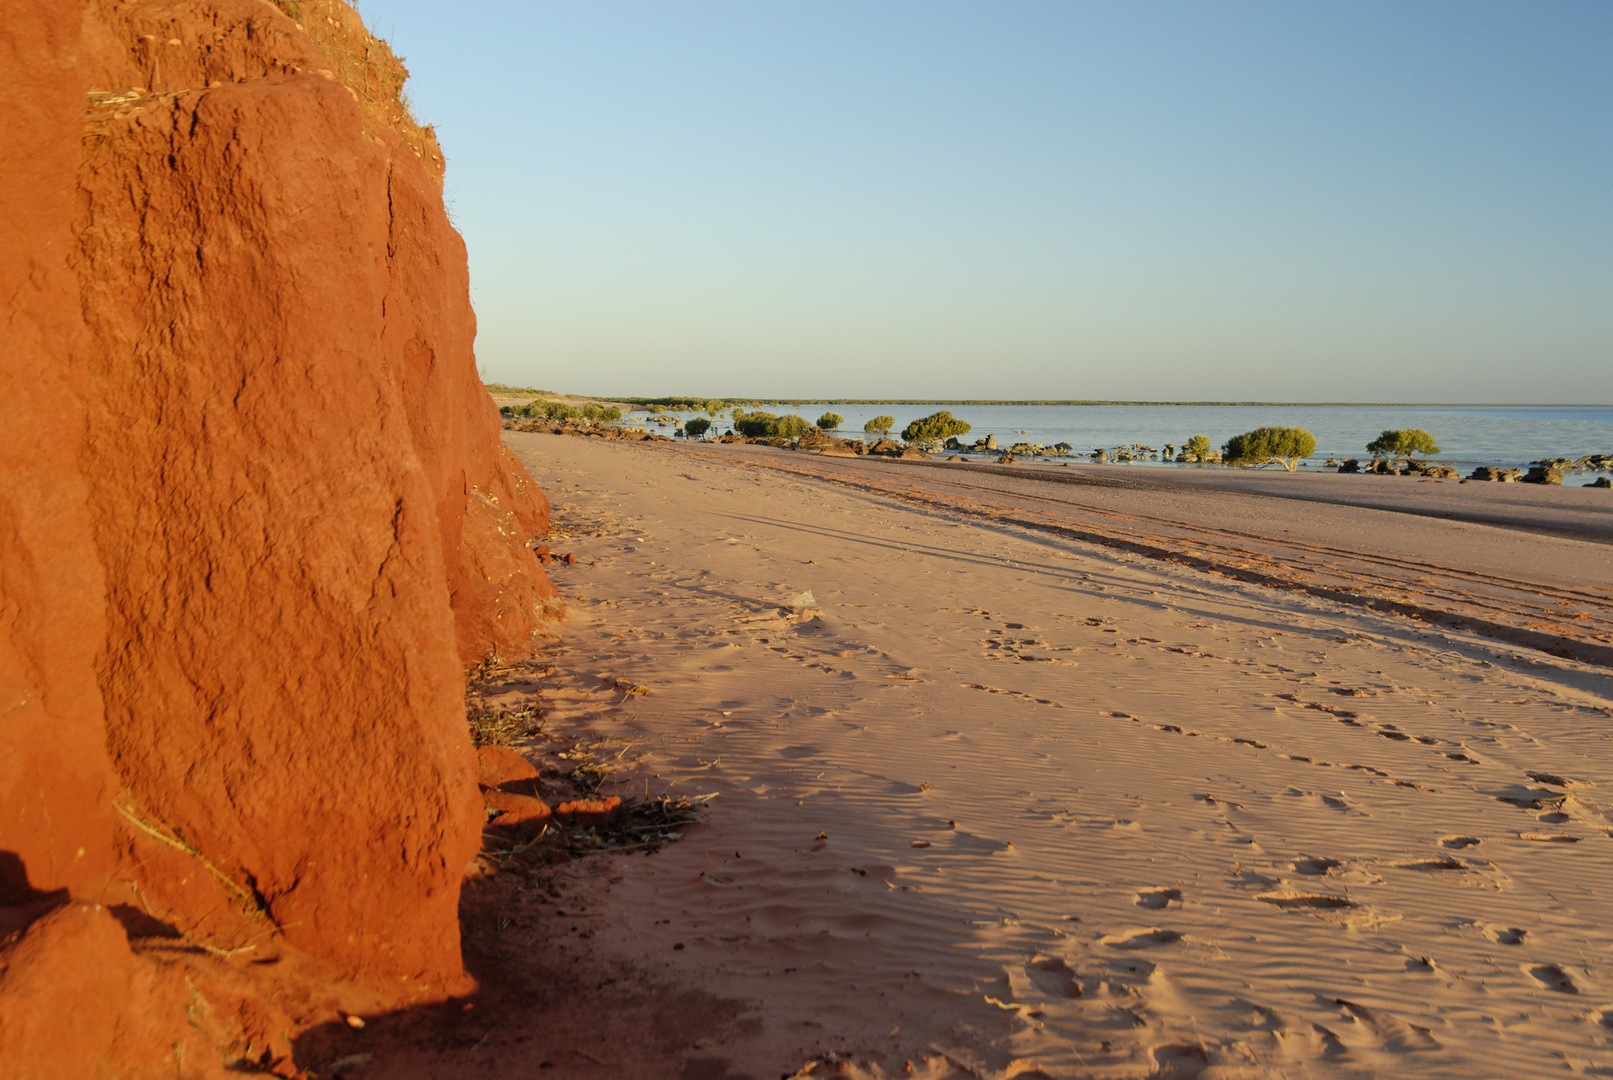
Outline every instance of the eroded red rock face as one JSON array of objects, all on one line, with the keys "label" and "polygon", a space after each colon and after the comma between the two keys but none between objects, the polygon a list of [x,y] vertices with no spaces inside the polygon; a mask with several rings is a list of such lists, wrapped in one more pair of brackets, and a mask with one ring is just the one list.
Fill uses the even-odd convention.
[{"label": "eroded red rock face", "polygon": [[[476,375],[464,247],[441,206],[441,154],[397,103],[403,70],[341,3],[286,4],[302,23],[264,0],[0,0],[0,54],[23,88],[0,179],[0,290],[9,298],[0,378],[0,864],[0,936],[67,898],[115,901],[151,927],[224,952],[292,950],[329,977],[398,1000],[462,986],[457,924],[459,880],[478,843],[483,812],[463,710],[463,668],[488,655],[521,653],[555,595],[526,542],[547,527],[548,504],[498,440],[498,418]],[[73,930],[30,931],[0,948],[0,970],[38,971],[122,927],[91,905]],[[172,1043],[122,1041],[119,1068],[168,1070]],[[168,986],[139,946],[106,978]],[[161,1011],[164,994],[152,989],[141,1008]]]},{"label": "eroded red rock face", "polygon": [[85,373],[67,360],[81,344],[82,324],[76,282],[67,265],[85,90],[79,36],[80,11],[70,4],[8,2],[0,7],[0,63],[20,92],[6,122],[0,182],[0,297],[4,298],[0,339],[0,695],[0,905],[23,905],[42,892],[86,889],[106,878],[113,854],[108,802],[111,787],[93,662],[104,638],[103,575],[91,535],[87,487],[76,462],[85,422]]}]

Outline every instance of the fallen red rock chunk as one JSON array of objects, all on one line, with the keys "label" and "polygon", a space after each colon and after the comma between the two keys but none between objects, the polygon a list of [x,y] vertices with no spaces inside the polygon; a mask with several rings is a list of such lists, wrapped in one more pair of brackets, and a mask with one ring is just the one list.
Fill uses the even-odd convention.
[{"label": "fallen red rock chunk", "polygon": [[552,562],[563,562],[569,565],[574,565],[577,561],[574,553],[559,554],[553,553],[548,545],[541,545],[533,550],[539,562],[545,564]]},{"label": "fallen red rock chunk", "polygon": [[572,825],[600,827],[610,824],[621,813],[621,800],[617,795],[604,798],[592,798],[575,800],[561,803],[554,812],[559,819]]},{"label": "fallen red rock chunk", "polygon": [[547,821],[553,812],[547,803],[537,797],[496,790],[485,790],[483,796],[487,809],[499,811],[498,816],[492,819],[488,824],[499,827],[512,827]]},{"label": "fallen red rock chunk", "polygon": [[499,788],[511,782],[536,780],[540,774],[538,769],[527,759],[516,751],[504,747],[484,746],[477,749],[478,783],[487,788]]}]

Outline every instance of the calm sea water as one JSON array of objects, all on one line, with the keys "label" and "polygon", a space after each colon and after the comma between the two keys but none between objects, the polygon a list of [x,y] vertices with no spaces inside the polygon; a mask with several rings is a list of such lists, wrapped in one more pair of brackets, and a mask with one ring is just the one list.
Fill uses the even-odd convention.
[{"label": "calm sea water", "polygon": [[[1421,428],[1431,432],[1442,452],[1433,459],[1462,467],[1485,465],[1519,467],[1546,457],[1576,458],[1591,453],[1613,453],[1613,407],[1299,406],[1290,407],[1167,405],[1055,406],[863,406],[815,404],[766,406],[768,412],[803,414],[810,422],[829,409],[847,418],[840,435],[859,436],[866,421],[881,413],[895,417],[894,433],[913,420],[944,407],[973,426],[966,442],[994,433],[1003,448],[1020,441],[1046,445],[1068,442],[1081,454],[1097,447],[1182,445],[1191,435],[1206,435],[1217,449],[1231,436],[1267,425],[1304,427],[1317,437],[1317,452],[1310,462],[1317,465],[1328,457],[1368,457],[1364,446],[1384,429]],[[713,432],[727,429],[720,420]]]}]

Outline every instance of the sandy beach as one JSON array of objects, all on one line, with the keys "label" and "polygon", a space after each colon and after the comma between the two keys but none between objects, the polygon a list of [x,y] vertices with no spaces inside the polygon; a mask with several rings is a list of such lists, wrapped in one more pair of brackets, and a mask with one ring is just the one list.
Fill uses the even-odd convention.
[{"label": "sandy beach", "polygon": [[[1146,477],[1118,468],[981,468],[851,460],[746,446],[631,444],[506,432],[505,439],[556,504],[551,546],[578,559],[553,569],[571,610],[540,664],[499,692],[510,707],[539,702],[549,734],[566,732],[620,762],[604,792],[714,794],[701,823],[655,854],[586,857],[533,875],[490,874],[468,892],[467,957],[484,990],[473,1012],[442,1014],[437,1041],[375,1058],[387,1075],[507,1075],[548,1062],[554,1076],[730,1078],[786,1075],[1048,1077],[1507,1076],[1613,1074],[1613,818],[1608,643],[1613,591],[1613,520],[1601,491],[1218,471]],[[537,739],[524,748],[539,759],[571,744]]]},{"label": "sandy beach", "polygon": [[1613,491],[1613,450],[1605,204],[1595,184],[1613,9],[1595,5],[1397,10],[1320,4],[1278,12],[1120,5],[468,5],[454,15],[346,0],[0,0],[0,46],[18,90],[0,172],[0,418],[0,1080],[530,1080],[1613,1076],[1613,753]]}]

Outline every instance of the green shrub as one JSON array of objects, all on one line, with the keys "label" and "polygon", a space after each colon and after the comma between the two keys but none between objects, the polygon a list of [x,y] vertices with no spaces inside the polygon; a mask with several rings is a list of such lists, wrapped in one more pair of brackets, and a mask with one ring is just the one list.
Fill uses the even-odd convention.
[{"label": "green shrub", "polygon": [[871,434],[877,434],[883,436],[888,434],[894,424],[894,417],[886,415],[882,415],[874,418],[865,423],[864,431]]},{"label": "green shrub", "polygon": [[684,423],[683,428],[687,436],[691,438],[702,438],[712,425],[712,420],[697,417],[689,419]]},{"label": "green shrub", "polygon": [[780,417],[760,410],[747,413],[736,409],[734,420],[734,429],[747,438],[797,438],[811,426],[803,417],[793,414]]},{"label": "green shrub", "polygon": [[816,425],[822,430],[826,432],[833,431],[846,421],[844,417],[829,410],[817,419]]},{"label": "green shrub", "polygon": [[1298,462],[1314,453],[1316,445],[1315,436],[1306,429],[1283,427],[1261,427],[1251,432],[1232,437],[1222,448],[1228,464],[1264,465],[1274,460],[1280,462],[1287,471],[1294,472]]},{"label": "green shrub", "polygon": [[584,419],[596,422],[618,422],[622,417],[621,410],[613,406],[605,406],[590,401],[582,407],[581,414]]},{"label": "green shrub", "polygon": [[733,427],[739,434],[748,438],[769,438],[769,425],[778,419],[775,415],[761,410],[747,413],[742,408],[735,408],[733,418]]},{"label": "green shrub", "polygon": [[1194,435],[1182,446],[1182,456],[1189,461],[1202,462],[1208,457],[1211,451],[1211,444],[1206,435]]},{"label": "green shrub", "polygon": [[526,415],[536,417],[542,417],[552,420],[558,420],[577,419],[580,415],[578,410],[566,403],[553,401],[535,401],[526,406]]},{"label": "green shrub", "polygon": [[950,411],[942,410],[910,423],[901,434],[902,439],[909,443],[924,445],[939,444],[949,437],[965,434],[971,430],[971,425],[967,422],[953,417]]},{"label": "green shrub", "polygon": [[1378,438],[1366,445],[1367,451],[1375,456],[1395,457],[1403,455],[1409,459],[1414,453],[1437,454],[1441,451],[1430,434],[1422,429],[1409,429],[1395,430],[1385,429]]}]

